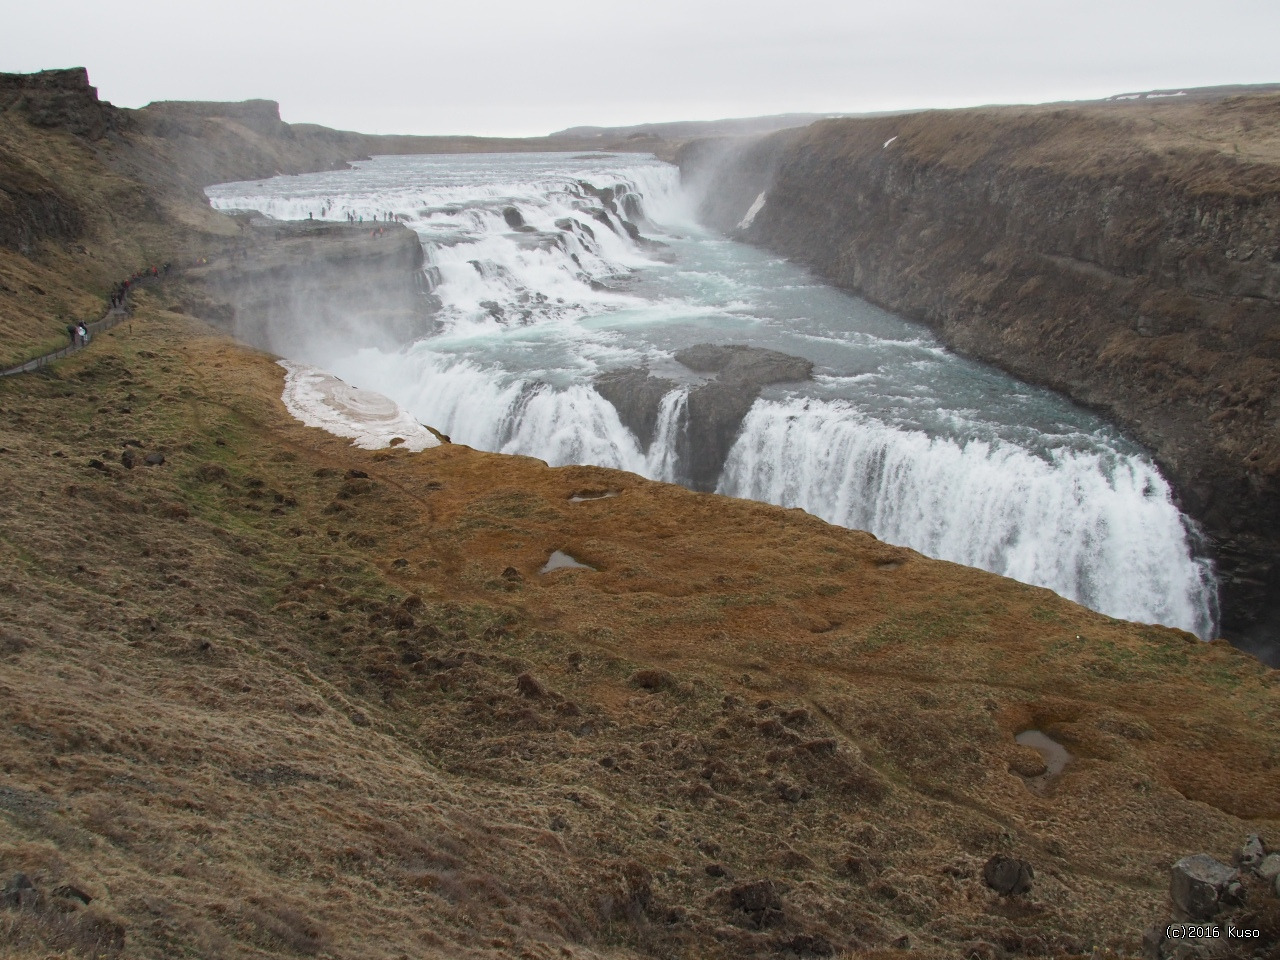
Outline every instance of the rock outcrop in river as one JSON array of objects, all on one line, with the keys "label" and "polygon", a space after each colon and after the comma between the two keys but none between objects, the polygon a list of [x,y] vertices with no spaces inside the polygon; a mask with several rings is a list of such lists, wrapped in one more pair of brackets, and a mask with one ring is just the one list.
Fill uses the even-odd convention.
[{"label": "rock outcrop in river", "polygon": [[[677,351],[674,358],[689,370],[707,377],[707,381],[691,388],[688,393],[686,430],[676,443],[677,456],[689,485],[698,490],[714,489],[743,420],[764,387],[774,384],[807,380],[812,375],[812,362],[772,350],[736,345],[700,344]],[[673,381],[651,375],[647,370],[634,369],[611,372],[600,377],[595,384],[597,391],[615,406],[623,423],[646,445],[652,441],[664,397],[678,385]]]},{"label": "rock outcrop in river", "polygon": [[1222,631],[1237,643],[1275,659],[1280,651],[1280,308],[1280,93],[1173,100],[938,112],[827,122],[749,142],[694,141],[678,155],[684,176],[704,188],[703,218],[725,231],[807,263],[823,278],[936,328],[950,345],[1102,411],[1149,447],[1210,540],[1222,582]]}]

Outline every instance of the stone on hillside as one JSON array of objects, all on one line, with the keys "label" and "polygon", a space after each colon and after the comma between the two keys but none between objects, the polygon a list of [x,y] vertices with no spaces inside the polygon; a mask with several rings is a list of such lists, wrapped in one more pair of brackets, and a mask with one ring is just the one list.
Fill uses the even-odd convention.
[{"label": "stone on hillside", "polygon": [[1191,918],[1203,920],[1213,917],[1220,908],[1220,902],[1229,885],[1238,878],[1237,872],[1214,858],[1204,854],[1185,857],[1177,862],[1172,869],[1170,895],[1176,907]]},{"label": "stone on hillside", "polygon": [[127,469],[132,470],[136,463],[136,457],[132,450],[126,449],[121,453],[120,460],[121,464]]},{"label": "stone on hillside", "polygon": [[668,671],[658,668],[650,668],[637,671],[630,677],[629,682],[635,686],[652,691],[668,689],[676,685],[675,677]]},{"label": "stone on hillside", "polygon": [[1262,860],[1256,869],[1256,873],[1264,880],[1271,881],[1280,876],[1280,854],[1270,854]]},{"label": "stone on hillside", "polygon": [[530,673],[526,672],[519,675],[516,680],[517,690],[526,697],[535,698],[540,698],[545,696],[547,692],[545,686]]},{"label": "stone on hillside", "polygon": [[1242,869],[1255,869],[1263,860],[1266,855],[1264,846],[1259,836],[1251,833],[1247,838],[1238,855],[1238,863]]},{"label": "stone on hillside", "polygon": [[996,853],[986,862],[983,872],[984,879],[988,886],[1003,896],[1021,895],[1030,891],[1034,877],[1034,870],[1030,862]]},{"label": "stone on hillside", "polygon": [[163,465],[166,461],[164,455],[158,452],[154,452],[147,455],[144,460],[145,464],[149,466],[158,466]]},{"label": "stone on hillside", "polygon": [[782,921],[784,905],[772,880],[766,879],[737,886],[729,890],[729,901],[732,908],[746,914],[756,928],[762,928]]}]

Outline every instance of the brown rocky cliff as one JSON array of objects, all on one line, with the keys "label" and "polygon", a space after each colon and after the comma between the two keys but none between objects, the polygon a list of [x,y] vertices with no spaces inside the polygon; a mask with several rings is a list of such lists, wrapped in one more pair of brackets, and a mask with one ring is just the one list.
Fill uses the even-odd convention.
[{"label": "brown rocky cliff", "polygon": [[[708,187],[703,216],[719,227],[811,265],[822,277],[936,328],[952,346],[1097,408],[1149,446],[1210,539],[1222,577],[1223,632],[1249,648],[1275,651],[1280,629],[1280,436],[1276,390],[1280,367],[1280,98],[1272,94],[1204,102],[971,110],[825,122],[737,148],[692,144],[681,157],[682,170]],[[747,229],[737,227],[761,191],[767,200]]]}]

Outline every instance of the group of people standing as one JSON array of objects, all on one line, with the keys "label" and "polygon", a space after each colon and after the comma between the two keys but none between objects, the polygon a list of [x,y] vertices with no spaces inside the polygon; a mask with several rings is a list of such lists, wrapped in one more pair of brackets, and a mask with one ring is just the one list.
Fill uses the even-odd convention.
[{"label": "group of people standing", "polygon": [[[169,272],[172,264],[167,261],[159,266],[152,266],[138,270],[115,285],[110,296],[110,310],[115,311],[121,309],[125,306],[127,296],[134,285],[148,277],[158,277]],[[91,334],[85,322],[66,324],[66,330],[72,347],[84,346],[91,341]]]},{"label": "group of people standing", "polygon": [[66,329],[69,336],[72,346],[78,347],[87,344],[91,339],[91,335],[85,323],[81,322],[77,324],[67,324]]}]

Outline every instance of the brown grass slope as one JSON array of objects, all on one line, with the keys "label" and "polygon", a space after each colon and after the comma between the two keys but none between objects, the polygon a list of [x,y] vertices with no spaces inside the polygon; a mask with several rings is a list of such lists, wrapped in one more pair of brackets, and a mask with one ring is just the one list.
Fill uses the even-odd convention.
[{"label": "brown grass slope", "polygon": [[[200,300],[179,276],[141,294],[134,317],[49,371],[0,381],[0,770],[0,880],[25,872],[37,891],[20,910],[0,907],[2,957],[442,957],[1061,956],[1136,948],[1143,927],[1167,914],[1167,867],[1188,851],[1227,856],[1249,830],[1280,837],[1280,709],[1275,674],[1224,645],[1102,617],[1041,590],[923,557],[793,511],[701,494],[602,469],[562,468],[447,445],[424,453],[366,452],[291,420],[281,405],[282,369],[170,305]],[[162,211],[150,221],[133,204],[83,212],[90,228],[187,244],[216,244],[215,220],[162,187],[123,177]],[[13,121],[3,135],[70,168],[39,170],[66,197],[116,184],[97,148]],[[68,290],[91,298],[95,275],[71,240],[50,240],[8,262],[34,273],[65,262]],[[1034,726],[1065,742],[1077,760],[1043,793],[1027,786],[1038,759],[1012,737]],[[1031,895],[1003,900],[982,883],[981,864],[996,851],[1028,857],[1038,872]],[[110,148],[146,170],[149,145],[126,131]],[[563,549],[596,569],[538,573],[553,549]],[[1274,940],[1271,900],[1249,906]],[[31,293],[11,300],[39,314]]]}]

